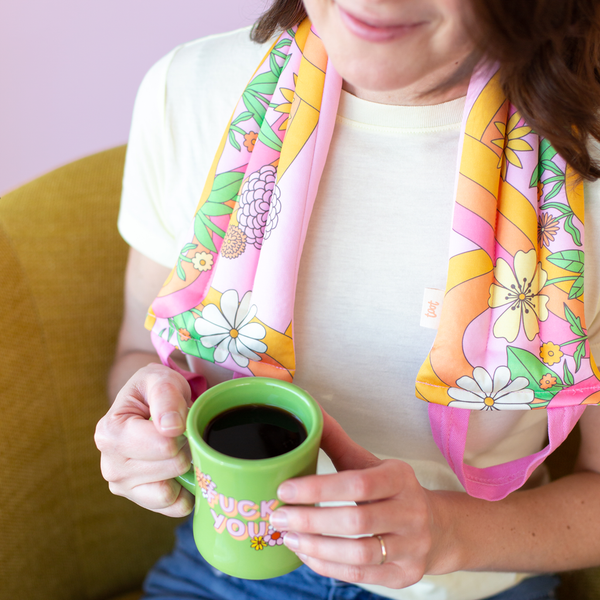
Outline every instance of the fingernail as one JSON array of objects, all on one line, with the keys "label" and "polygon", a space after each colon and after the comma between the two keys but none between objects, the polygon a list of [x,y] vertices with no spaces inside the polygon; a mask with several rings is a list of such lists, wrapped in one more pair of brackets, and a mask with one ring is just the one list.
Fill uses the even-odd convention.
[{"label": "fingernail", "polygon": [[174,411],[163,414],[160,419],[160,426],[162,430],[167,431],[180,429],[184,426],[183,420],[180,414],[175,411]]},{"label": "fingernail", "polygon": [[279,486],[277,491],[277,495],[279,499],[285,502],[291,502],[295,499],[297,490],[295,485],[288,481],[283,483]]},{"label": "fingernail", "polygon": [[296,554],[301,561],[306,562],[306,561],[308,558],[308,556],[303,554],[298,553]]},{"label": "fingernail", "polygon": [[286,534],[283,538],[283,542],[288,548],[292,550],[296,550],[299,546],[299,536],[295,533],[291,532]]},{"label": "fingernail", "polygon": [[270,524],[274,527],[280,530],[286,528],[288,525],[288,516],[286,512],[281,509],[276,511],[270,515]]}]

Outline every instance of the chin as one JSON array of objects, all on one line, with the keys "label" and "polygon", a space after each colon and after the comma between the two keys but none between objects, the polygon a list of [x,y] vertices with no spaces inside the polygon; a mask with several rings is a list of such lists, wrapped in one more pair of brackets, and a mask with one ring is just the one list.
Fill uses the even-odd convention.
[{"label": "chin", "polygon": [[387,92],[402,89],[412,85],[419,79],[419,75],[403,72],[395,72],[387,68],[373,68],[373,64],[365,65],[360,60],[355,63],[343,64],[341,68],[335,67],[344,81],[354,87],[375,92]]}]

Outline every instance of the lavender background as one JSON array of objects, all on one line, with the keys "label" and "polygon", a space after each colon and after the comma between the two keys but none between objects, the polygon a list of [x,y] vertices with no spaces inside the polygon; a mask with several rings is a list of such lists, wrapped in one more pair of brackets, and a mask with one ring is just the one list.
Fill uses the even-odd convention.
[{"label": "lavender background", "polygon": [[0,195],[56,167],[82,157],[126,142],[128,134],[135,94],[144,74],[153,63],[178,44],[210,34],[229,30],[251,24],[266,6],[268,0],[54,0],[2,0],[0,8]]}]

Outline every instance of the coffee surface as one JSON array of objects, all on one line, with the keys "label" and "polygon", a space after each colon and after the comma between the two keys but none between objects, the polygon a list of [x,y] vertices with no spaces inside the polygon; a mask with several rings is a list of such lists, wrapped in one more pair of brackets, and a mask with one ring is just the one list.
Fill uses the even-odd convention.
[{"label": "coffee surface", "polygon": [[229,456],[246,459],[262,459],[274,457],[289,452],[301,444],[307,437],[306,429],[299,419],[289,412],[280,408],[256,404],[252,404],[234,408],[223,412],[210,421],[203,434],[203,439],[215,450]]}]

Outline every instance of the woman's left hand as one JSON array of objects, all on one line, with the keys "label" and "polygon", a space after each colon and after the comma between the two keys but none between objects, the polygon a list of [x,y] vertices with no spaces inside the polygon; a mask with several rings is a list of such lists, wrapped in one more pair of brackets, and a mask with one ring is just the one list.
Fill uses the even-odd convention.
[{"label": "woman's left hand", "polygon": [[[437,524],[434,493],[425,489],[419,484],[411,467],[400,460],[381,460],[351,440],[335,420],[324,412],[325,419],[322,446],[338,470],[335,474],[304,477],[286,481],[279,487],[278,495],[281,500],[289,504],[271,514],[271,524],[279,530],[288,532],[284,538],[285,545],[298,554],[304,563],[319,574],[349,582],[378,584],[393,588],[402,588],[419,581],[426,572],[431,572],[440,550],[440,531]],[[354,501],[358,506],[326,507],[314,507],[315,502]],[[331,536],[368,535],[355,539]],[[378,536],[382,538],[386,554],[384,563],[382,545]]]}]

